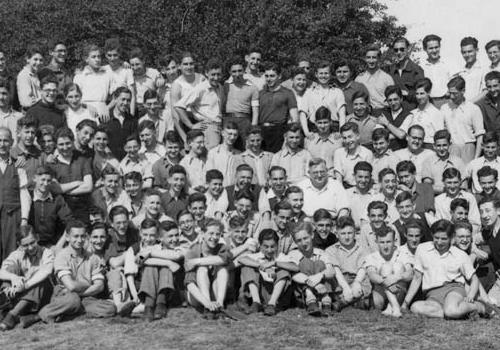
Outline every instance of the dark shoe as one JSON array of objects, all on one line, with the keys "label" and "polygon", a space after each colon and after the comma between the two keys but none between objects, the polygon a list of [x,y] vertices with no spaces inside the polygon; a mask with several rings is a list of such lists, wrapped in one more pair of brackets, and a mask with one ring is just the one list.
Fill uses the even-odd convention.
[{"label": "dark shoe", "polygon": [[168,310],[167,305],[163,303],[160,303],[156,305],[156,308],[154,314],[154,318],[157,319],[161,319],[166,317],[168,312]]},{"label": "dark shoe", "polygon": [[209,314],[208,319],[211,320],[215,320],[219,319],[220,315],[220,311],[216,310],[218,311],[209,311]]},{"label": "dark shoe", "polygon": [[329,317],[333,315],[332,306],[332,304],[325,303],[327,304],[322,304],[321,312],[323,317]]},{"label": "dark shoe", "polygon": [[13,329],[19,321],[19,317],[14,315],[9,312],[5,317],[0,324],[0,331],[4,331]]},{"label": "dark shoe", "polygon": [[332,311],[337,312],[337,313],[342,311],[343,308],[345,308],[345,304],[339,301],[336,301],[331,304]]},{"label": "dark shoe", "polygon": [[144,312],[143,316],[146,320],[148,322],[152,322],[154,319],[154,308],[152,307],[146,306]]},{"label": "dark shoe", "polygon": [[272,316],[276,315],[276,307],[277,306],[268,304],[264,308],[264,315],[268,316]]},{"label": "dark shoe", "polygon": [[10,309],[9,306],[11,305],[11,301],[10,297],[8,297],[4,290],[1,290],[0,293],[0,309],[2,310],[6,309]]},{"label": "dark shoe", "polygon": [[131,301],[124,303],[118,311],[117,314],[122,317],[129,317],[136,306],[135,302]]},{"label": "dark shoe", "polygon": [[247,312],[249,314],[257,313],[262,311],[262,305],[259,303],[253,302],[249,308]]},{"label": "dark shoe", "polygon": [[480,316],[484,318],[489,319],[494,317],[498,317],[500,314],[500,309],[497,307],[493,305],[482,301],[477,301],[480,303],[484,306],[485,310],[485,312],[484,313],[480,313]]},{"label": "dark shoe", "polygon": [[316,317],[321,316],[321,311],[316,301],[311,303],[307,304],[306,309],[307,313],[311,316],[312,316]]},{"label": "dark shoe", "polygon": [[31,314],[24,316],[20,317],[20,324],[22,328],[27,328],[36,323],[42,320],[40,318],[38,315],[39,314]]}]

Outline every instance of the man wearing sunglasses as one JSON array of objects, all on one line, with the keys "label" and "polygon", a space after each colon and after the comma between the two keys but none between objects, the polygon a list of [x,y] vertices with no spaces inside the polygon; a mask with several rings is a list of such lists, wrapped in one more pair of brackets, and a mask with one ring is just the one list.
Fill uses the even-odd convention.
[{"label": "man wearing sunglasses", "polygon": [[388,72],[393,78],[397,86],[400,87],[403,93],[404,100],[404,104],[411,109],[415,109],[417,105],[415,95],[415,83],[420,79],[424,78],[424,73],[423,69],[409,58],[410,50],[410,45],[408,40],[403,37],[399,37],[394,40],[392,47],[394,54],[394,63],[388,67]]}]

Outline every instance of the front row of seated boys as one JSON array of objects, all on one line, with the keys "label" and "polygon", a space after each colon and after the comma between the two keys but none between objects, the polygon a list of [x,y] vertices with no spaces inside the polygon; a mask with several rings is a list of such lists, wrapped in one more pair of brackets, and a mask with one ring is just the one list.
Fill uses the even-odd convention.
[{"label": "front row of seated boys", "polygon": [[[30,226],[20,227],[19,248],[2,263],[0,278],[3,284],[0,300],[2,330],[12,329],[18,324],[24,328],[40,321],[45,323],[58,322],[83,313],[90,317],[130,316],[134,312],[142,312],[145,319],[149,321],[166,317],[170,308],[187,303],[199,310],[204,318],[213,319],[223,316],[228,303],[232,302],[248,314],[261,312],[269,316],[294,305],[305,307],[308,314],[314,316],[329,316],[349,306],[364,309],[372,307],[382,310],[384,315],[398,317],[411,305],[412,312],[439,317],[459,318],[474,312],[486,316],[492,314],[492,307],[481,289],[468,253],[471,249],[460,243],[453,245],[454,234],[472,237],[472,226],[467,222],[459,222],[455,225],[446,220],[440,220],[431,225],[432,241],[421,243],[422,231],[418,221],[407,222],[405,245],[397,246],[395,229],[388,225],[376,230],[375,239],[378,250],[371,252],[356,232],[355,224],[349,216],[338,217],[336,224],[336,233],[326,249],[317,248],[317,225],[307,221],[292,223],[284,237],[271,228],[262,229],[256,237],[248,237],[248,222],[237,215],[230,220],[227,229],[217,219],[206,219],[198,235],[187,238],[177,224],[171,221],[158,222],[148,217],[141,222],[138,237],[122,225],[127,222],[127,209],[118,207],[112,211],[111,227],[96,221],[89,231],[82,221],[70,221],[66,228],[66,247],[56,250],[39,245],[37,235]],[[293,249],[283,253],[280,243],[288,234],[293,240]],[[319,222],[331,225],[331,220],[321,215]],[[113,228],[113,223],[123,221],[120,229]]]}]

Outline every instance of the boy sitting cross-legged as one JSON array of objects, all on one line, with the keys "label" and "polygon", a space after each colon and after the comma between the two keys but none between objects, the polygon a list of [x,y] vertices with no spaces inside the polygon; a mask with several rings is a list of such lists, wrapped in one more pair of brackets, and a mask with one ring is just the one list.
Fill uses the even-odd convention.
[{"label": "boy sitting cross-legged", "polygon": [[331,258],[335,272],[335,276],[337,283],[334,293],[333,309],[338,312],[350,304],[362,309],[366,309],[368,305],[368,298],[371,291],[371,287],[369,281],[366,277],[366,271],[363,267],[364,260],[368,252],[364,246],[356,239],[355,224],[352,218],[344,216],[337,219],[337,236],[339,241],[325,250]]},{"label": "boy sitting cross-legged", "polygon": [[289,252],[286,256],[282,255],[278,260],[280,262],[287,262],[295,264],[294,269],[290,272],[297,272],[292,276],[292,280],[296,283],[298,296],[305,303],[308,314],[312,316],[330,315],[331,311],[331,300],[330,293],[332,292],[331,281],[334,275],[334,270],[329,257],[324,251],[313,247],[313,237],[314,227],[312,223],[306,222],[302,222],[297,225],[293,225],[292,234],[294,240],[298,248]]},{"label": "boy sitting cross-legged", "polygon": [[228,270],[227,266],[232,258],[230,251],[225,244],[221,243],[221,239],[224,229],[223,223],[215,219],[208,219],[203,229],[204,231],[202,241],[193,244],[186,254],[184,266],[186,274],[185,281],[188,302],[195,307],[202,307],[204,317],[213,319],[217,319],[221,310],[224,306],[228,281]]},{"label": "boy sitting cross-legged", "polygon": [[238,262],[242,265],[241,274],[241,282],[244,291],[249,293],[252,301],[252,305],[251,309],[260,309],[261,305],[264,304],[264,314],[268,316],[274,316],[277,311],[287,308],[290,302],[290,294],[288,293],[290,284],[290,271],[298,272],[297,267],[292,263],[283,262],[277,261],[279,237],[275,231],[271,229],[263,229],[259,235],[259,239],[260,251],[240,258]]}]

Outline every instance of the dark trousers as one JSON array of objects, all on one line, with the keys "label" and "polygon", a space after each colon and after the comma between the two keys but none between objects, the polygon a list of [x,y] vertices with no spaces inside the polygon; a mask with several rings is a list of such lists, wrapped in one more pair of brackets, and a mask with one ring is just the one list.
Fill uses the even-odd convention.
[{"label": "dark trousers", "polygon": [[269,152],[276,153],[282,148],[284,140],[284,135],[286,131],[286,123],[281,125],[274,125],[266,126],[262,125],[261,127],[262,131],[263,141],[262,149]]},{"label": "dark trousers", "polygon": [[20,208],[10,208],[4,207],[0,209],[0,261],[5,260],[10,253],[17,249],[17,235],[19,231],[19,227],[21,219],[21,213]]}]

